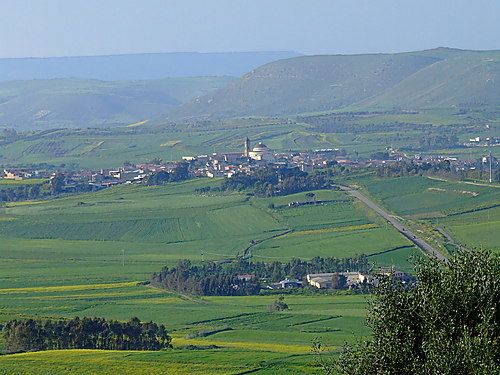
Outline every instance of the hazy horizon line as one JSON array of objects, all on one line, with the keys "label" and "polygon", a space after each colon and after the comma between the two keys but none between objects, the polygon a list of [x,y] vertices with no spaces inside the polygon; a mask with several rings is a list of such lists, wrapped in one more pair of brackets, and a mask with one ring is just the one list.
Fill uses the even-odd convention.
[{"label": "hazy horizon line", "polygon": [[412,50],[403,50],[390,52],[388,51],[379,51],[355,52],[351,53],[343,52],[328,52],[306,53],[300,51],[294,50],[279,49],[275,50],[260,50],[206,51],[171,51],[149,52],[127,52],[117,53],[91,54],[73,55],[29,56],[0,57],[0,60],[31,59],[47,59],[82,58],[105,57],[141,55],[184,54],[233,54],[256,53],[294,53],[303,56],[314,56],[337,55],[362,55],[385,54],[393,54],[417,52],[441,49],[443,49],[482,52],[489,51],[496,51],[500,49],[473,49],[445,46],[437,46],[422,49]]}]

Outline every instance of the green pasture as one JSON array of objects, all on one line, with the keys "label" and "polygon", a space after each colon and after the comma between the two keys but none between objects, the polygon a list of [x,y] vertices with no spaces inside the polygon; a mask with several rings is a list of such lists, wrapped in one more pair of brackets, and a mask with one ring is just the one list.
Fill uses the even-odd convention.
[{"label": "green pasture", "polygon": [[[180,295],[138,284],[163,267],[185,257],[194,261],[231,258],[246,251],[256,260],[287,260],[294,257],[309,259],[317,255],[345,257],[366,253],[375,264],[410,269],[408,258],[419,253],[406,239],[372,215],[343,192],[330,190],[314,191],[314,198],[323,204],[290,207],[288,203],[312,200],[303,193],[283,197],[263,198],[249,197],[246,193],[222,192],[197,193],[196,188],[219,185],[218,179],[197,179],[159,187],[119,186],[97,192],[35,202],[9,203],[0,208],[0,323],[15,318],[61,318],[79,316],[96,316],[127,321],[131,316],[166,324],[173,337],[174,350],[156,353],[140,352],[73,351],[33,353],[0,357],[0,374],[27,373],[120,373],[222,373],[232,374],[252,370],[262,374],[317,373],[310,350],[312,342],[318,337],[336,352],[344,344],[371,334],[365,324],[367,296],[351,295],[287,295],[285,299],[290,308],[284,312],[268,313],[266,307],[276,296],[224,297],[197,297]],[[204,337],[197,336],[197,332],[222,328],[230,329]]]},{"label": "green pasture", "polygon": [[358,179],[356,183],[360,184],[371,196],[396,214],[432,227],[439,227],[452,236],[454,240],[467,247],[486,248],[496,251],[500,251],[500,236],[496,228],[500,228],[500,187],[496,185],[479,184],[464,182],[443,180],[418,176],[395,178],[378,178],[371,176]]},{"label": "green pasture", "polygon": [[[495,207],[473,212],[462,213],[458,215],[448,216],[439,220],[438,224],[451,234],[453,238],[457,239],[461,243],[470,248],[488,248],[500,253],[500,236],[497,229],[500,228],[500,206]],[[499,200],[496,204],[500,204]]]},{"label": "green pasture", "polygon": [[20,186],[29,185],[34,185],[43,183],[47,181],[46,179],[35,179],[37,178],[30,179],[16,180],[0,178],[0,189],[16,188]]},{"label": "green pasture", "polygon": [[237,123],[234,127],[230,124],[222,124],[217,128],[202,128],[190,127],[173,130],[169,127],[148,129],[120,128],[99,131],[95,130],[64,130],[37,133],[1,147],[0,165],[26,165],[46,162],[57,165],[64,164],[80,168],[109,168],[122,166],[125,161],[134,162],[143,162],[156,158],[167,160],[177,160],[186,155],[192,156],[216,152],[242,151],[244,139],[248,136],[255,142],[260,141],[277,150],[302,149],[310,149],[320,147],[329,147],[329,142],[322,140],[319,136],[310,134],[304,125],[290,124],[285,127],[280,124],[262,123],[262,120],[257,119],[252,122],[241,126]]},{"label": "green pasture", "polygon": [[[41,374],[57,370],[57,373],[106,373],[134,371],[133,373],[158,373],[162,371],[180,373],[232,374],[254,369],[262,374],[280,373],[318,373],[311,351],[312,341],[320,337],[323,342],[335,351],[345,344],[369,335],[365,322],[367,296],[350,295],[289,296],[285,297],[289,310],[278,313],[268,313],[265,307],[277,297],[271,296],[224,297],[187,297],[129,282],[127,283],[72,285],[51,287],[7,288],[0,289],[0,322],[14,318],[54,318],[80,316],[100,316],[112,319],[126,320],[131,316],[137,316],[142,320],[153,320],[166,325],[173,336],[174,349],[160,352],[66,351],[0,356],[0,374],[26,373]],[[229,329],[206,337],[196,337],[196,332],[221,328]]]},{"label": "green pasture", "polygon": [[[199,179],[160,187],[119,186],[97,192],[44,201],[11,203],[0,209],[0,287],[13,287],[117,282],[148,279],[150,274],[185,257],[195,261],[232,258],[249,248],[256,260],[271,259],[289,260],[294,257],[309,259],[319,255],[345,257],[363,254],[374,254],[410,244],[407,240],[392,229],[378,223],[341,191],[316,191],[316,199],[325,201],[324,205],[288,207],[288,203],[307,200],[305,193],[267,199],[250,197],[239,193],[216,193],[200,194],[195,192],[196,188],[219,184],[218,180]],[[274,203],[275,209],[267,208]]]},{"label": "green pasture", "polygon": [[462,182],[454,182],[418,176],[396,178],[379,178],[371,177],[360,181],[369,193],[394,212],[401,215],[417,215],[428,214],[445,215],[491,205],[500,201],[500,188],[473,184]]},{"label": "green pasture", "polygon": [[245,349],[222,349],[186,350],[172,350],[157,352],[77,350],[53,351],[19,354],[0,357],[0,374],[4,375],[75,374],[94,374],[113,375],[117,374],[130,375],[196,374],[205,375],[236,374],[251,370],[253,373],[262,375],[298,373],[309,374],[320,374],[311,356],[304,355],[284,355],[268,352],[262,352],[252,353]]},{"label": "green pasture", "polygon": [[288,203],[312,200],[302,193],[281,197],[270,198],[261,201],[274,204],[274,215],[288,228],[294,231],[272,238],[259,244],[252,249],[252,255],[259,260],[288,259],[295,257],[309,259],[315,256],[325,256],[347,257],[362,254],[373,254],[393,249],[398,247],[412,245],[408,241],[390,226],[383,225],[376,217],[369,215],[358,202],[354,201],[344,193],[339,191],[317,191],[314,199],[325,202],[319,205],[307,205],[296,207],[288,207]]},{"label": "green pasture", "polygon": [[[317,295],[301,296],[289,295],[285,297],[289,310],[278,313],[268,313],[265,307],[277,297],[273,296],[217,297],[190,297],[167,292],[163,290],[140,285],[134,282],[123,283],[71,285],[49,287],[5,288],[0,289],[0,300],[3,307],[0,313],[0,322],[19,317],[54,318],[81,316],[100,316],[112,319],[125,320],[135,315],[142,320],[150,320],[167,325],[174,338],[174,344],[183,345],[190,344],[186,334],[219,327],[229,327],[233,329],[203,338],[195,338],[193,342],[216,343],[244,347],[253,343],[258,350],[261,343],[261,349],[291,353],[308,352],[312,340],[318,335],[323,336],[330,345],[337,346],[354,339],[353,333],[364,335],[368,334],[368,330],[364,325],[366,296],[346,295]],[[287,338],[282,341],[277,336]]]}]

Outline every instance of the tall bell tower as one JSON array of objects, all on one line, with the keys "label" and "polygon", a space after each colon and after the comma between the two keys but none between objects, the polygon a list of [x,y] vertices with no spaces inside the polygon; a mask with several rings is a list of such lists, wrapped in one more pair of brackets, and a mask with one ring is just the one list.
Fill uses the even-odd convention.
[{"label": "tall bell tower", "polygon": [[247,137],[245,141],[244,148],[244,155],[245,157],[249,157],[250,151],[251,150],[250,147],[250,141],[248,137]]}]

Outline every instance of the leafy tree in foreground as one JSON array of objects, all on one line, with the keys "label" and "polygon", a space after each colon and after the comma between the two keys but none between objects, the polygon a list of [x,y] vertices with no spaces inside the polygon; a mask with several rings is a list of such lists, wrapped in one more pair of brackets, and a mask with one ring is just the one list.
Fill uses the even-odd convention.
[{"label": "leafy tree in foreground", "polygon": [[417,264],[416,271],[417,283],[413,288],[407,289],[393,281],[387,280],[381,285],[370,307],[369,324],[373,330],[373,336],[371,340],[355,346],[347,347],[336,362],[337,370],[341,373],[352,374],[452,374],[456,375],[485,374],[499,374],[500,356],[500,315],[499,311],[500,295],[500,257],[484,251],[467,251],[455,255],[447,264],[431,259],[423,259]]}]

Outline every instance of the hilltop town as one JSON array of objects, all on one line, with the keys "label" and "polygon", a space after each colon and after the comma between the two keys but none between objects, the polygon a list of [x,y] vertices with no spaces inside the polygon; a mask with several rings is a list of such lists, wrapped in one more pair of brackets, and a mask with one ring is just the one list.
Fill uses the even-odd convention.
[{"label": "hilltop town", "polygon": [[[354,170],[365,169],[375,169],[384,175],[400,173],[401,168],[409,168],[421,174],[431,170],[436,174],[450,172],[458,178],[470,175],[477,175],[479,170],[491,179],[499,173],[499,161],[490,154],[479,159],[465,159],[442,155],[418,155],[410,156],[406,153],[392,148],[373,154],[371,158],[350,158],[344,149],[334,148],[305,151],[275,152],[260,141],[252,147],[250,139],[246,138],[241,152],[217,152],[210,154],[191,156],[183,156],[181,160],[165,162],[158,158],[148,162],[135,164],[129,163],[115,169],[83,170],[69,170],[55,167],[42,169],[29,167],[3,169],[3,179],[18,181],[29,179],[51,179],[58,175],[63,176],[61,191],[66,193],[96,190],[120,184],[144,183],[151,176],[160,172],[173,173],[182,165],[184,170],[182,179],[197,177],[207,177],[212,178],[221,177],[230,178],[237,174],[247,174],[264,167],[279,169],[295,169],[308,173],[317,170],[335,167]],[[475,143],[477,138],[470,141]]]}]

